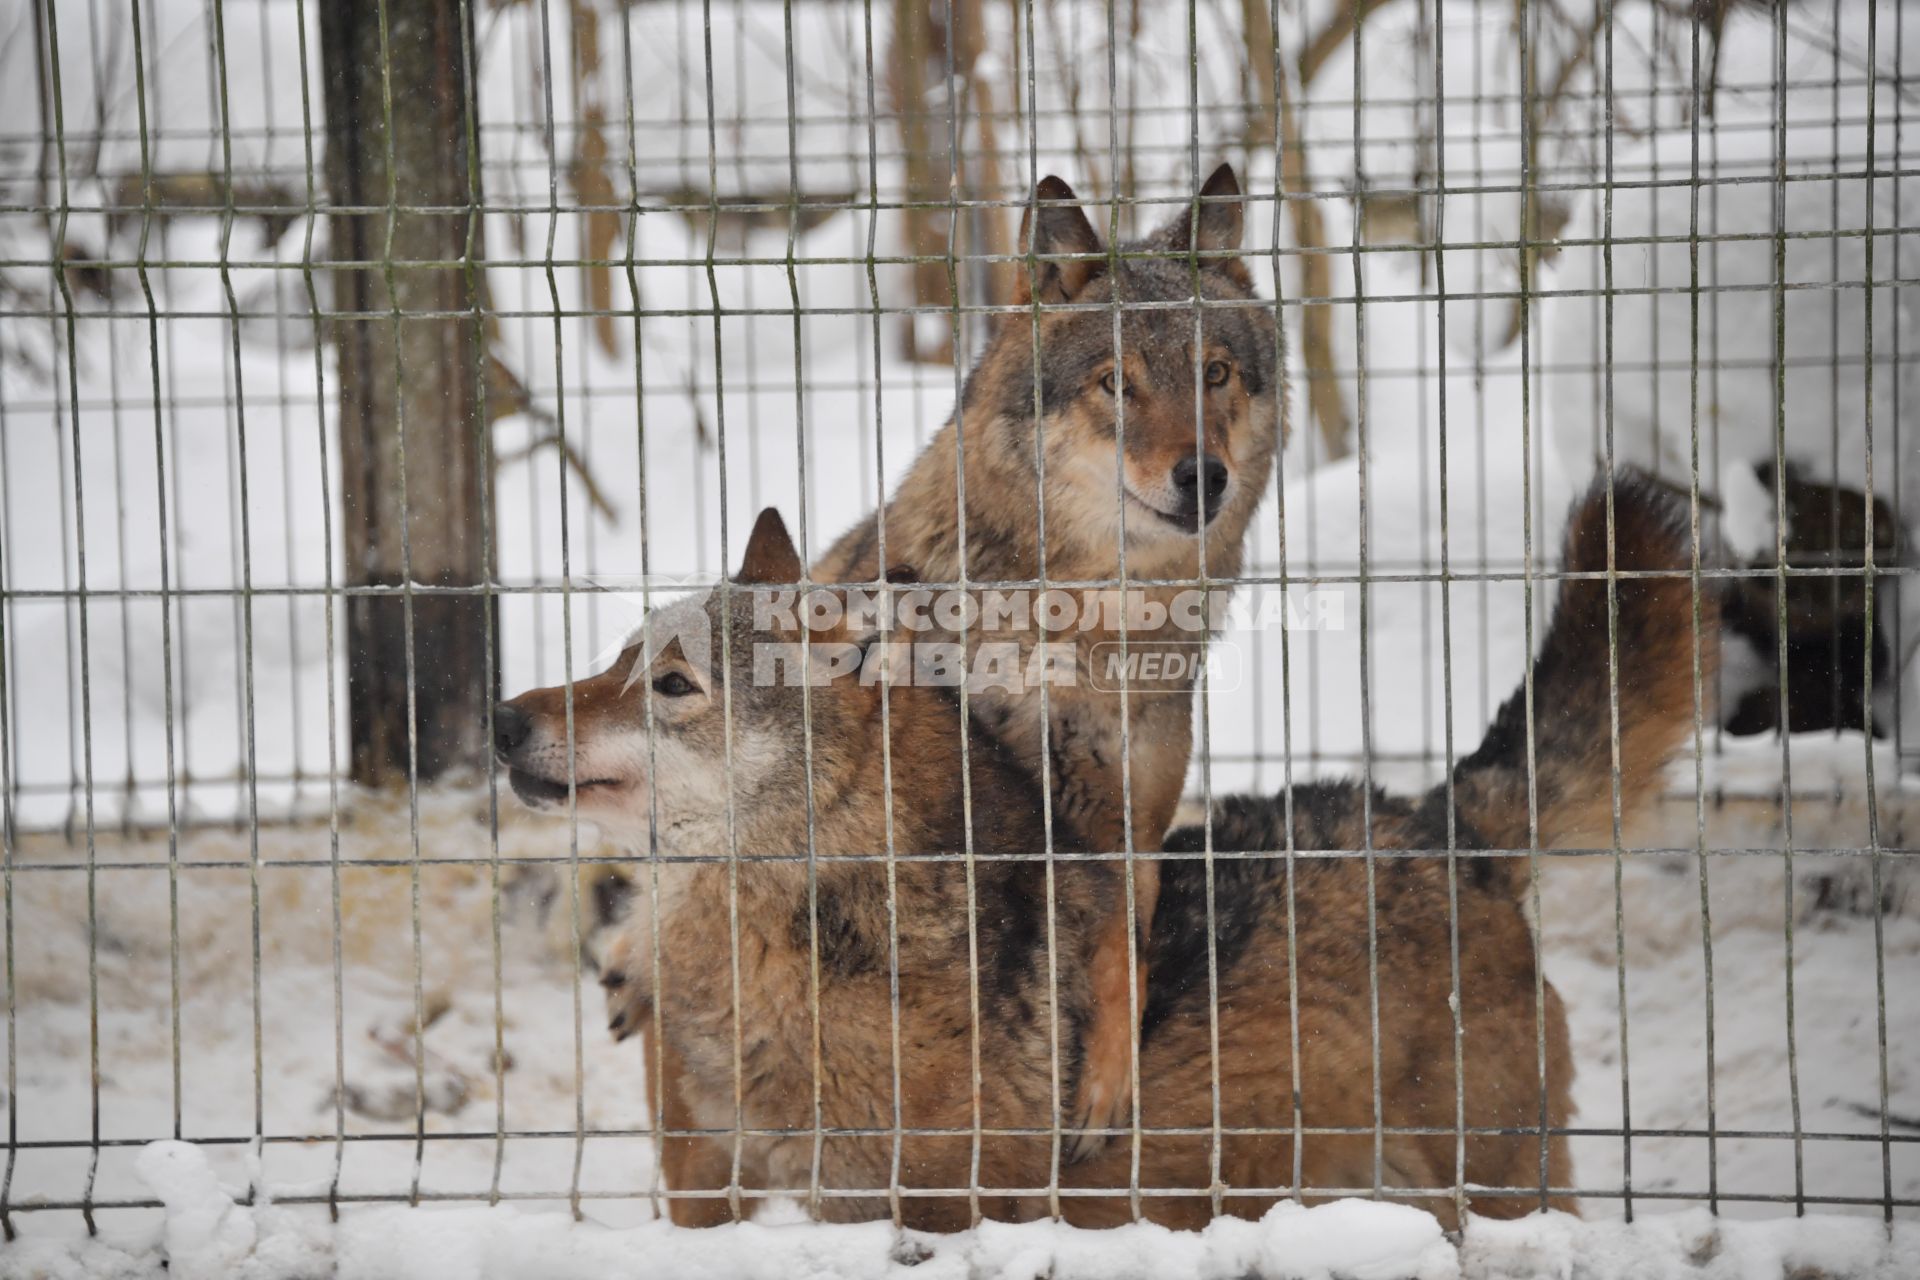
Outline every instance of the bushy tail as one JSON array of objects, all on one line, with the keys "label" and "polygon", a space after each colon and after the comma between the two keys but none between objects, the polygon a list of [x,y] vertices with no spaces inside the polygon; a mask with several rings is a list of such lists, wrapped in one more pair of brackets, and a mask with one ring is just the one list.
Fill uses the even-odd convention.
[{"label": "bushy tail", "polygon": [[[1617,663],[1610,662],[1608,582],[1604,579],[1565,580],[1533,670],[1533,744],[1534,808],[1540,847],[1606,847],[1613,839],[1613,709],[1609,674],[1617,671],[1619,796],[1623,827],[1657,800],[1663,767],[1693,736],[1695,607],[1693,582],[1684,576],[1616,579]],[[1457,811],[1491,849],[1529,848],[1528,745],[1525,683],[1501,707],[1481,745],[1454,772]],[[1642,473],[1616,473],[1613,485],[1613,567],[1620,572],[1689,570],[1692,548],[1686,503]],[[1605,572],[1609,567],[1606,483],[1602,476],[1576,505],[1566,532],[1562,565],[1567,572]],[[1718,595],[1703,581],[1699,595],[1699,648],[1702,697],[1711,695],[1718,658]],[[1503,867],[1524,867],[1523,860],[1499,859]]]}]

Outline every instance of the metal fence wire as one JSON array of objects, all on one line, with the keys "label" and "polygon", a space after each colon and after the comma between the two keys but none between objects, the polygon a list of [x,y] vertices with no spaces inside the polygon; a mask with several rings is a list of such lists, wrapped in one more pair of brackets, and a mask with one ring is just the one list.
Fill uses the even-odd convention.
[{"label": "metal fence wire", "polygon": [[[0,6],[0,801],[5,803],[5,1236],[90,1232],[160,1206],[136,1165],[154,1139],[200,1143],[229,1178],[284,1206],[552,1200],[616,1224],[694,1202],[726,1221],[771,1191],[830,1218],[865,1212],[911,1224],[928,1196],[1043,1215],[1118,1196],[1122,1218],[1191,1199],[1208,1215],[1337,1194],[1400,1198],[1443,1214],[1577,1203],[1586,1214],[1907,1215],[1920,1203],[1920,930],[1912,884],[1920,593],[1911,587],[1920,454],[1901,434],[1920,387],[1920,228],[1909,224],[1920,25],[1901,3],[1079,0],[26,0]],[[758,511],[779,507],[807,565],[883,504],[955,413],[991,418],[998,394],[1023,404],[1035,474],[996,494],[905,490],[877,534],[886,546],[960,545],[953,582],[857,543],[845,579],[881,591],[1187,590],[1236,603],[1199,673],[1183,787],[1137,767],[1165,755],[1146,698],[1105,694],[1122,776],[1106,841],[1052,787],[1075,748],[1043,712],[1033,812],[1005,813],[980,761],[996,696],[965,685],[952,745],[911,747],[912,695],[882,683],[881,791],[864,846],[838,845],[836,770],[865,743],[810,685],[784,720],[730,684],[712,741],[682,735],[673,685],[637,689],[624,769],[653,771],[636,837],[611,825],[587,741],[610,712],[591,676],[635,662],[632,644],[739,568]],[[1528,767],[1519,837],[1481,858],[1455,824],[1453,783],[1516,688],[1528,761],[1572,720],[1528,662],[1569,590],[1604,582],[1610,617],[1659,575],[1560,563],[1565,514],[1595,473],[1645,476],[1687,526],[1678,580],[1702,623],[1597,642],[1608,673],[1579,781],[1612,822],[1559,848],[1538,821],[1566,783]],[[1080,576],[1054,548],[1090,520],[1165,521],[1129,477],[1129,415],[1171,414],[1209,456],[1210,343],[1239,324],[1258,341],[1234,356],[1275,372],[1235,413],[1277,412],[1285,442],[1245,475],[1244,552],[1160,576],[1152,541],[1108,534],[1114,567]],[[1157,991],[1123,982],[1129,1088],[1095,1157],[1077,1160],[1076,1073],[1093,1070],[1078,941],[1101,911],[1128,919],[1166,883],[1123,951],[1161,967],[1191,909],[1194,1057],[1151,1060]],[[1525,1122],[1473,1117],[1483,950],[1471,926],[1478,862],[1522,867]],[[677,1117],[665,989],[606,1034],[599,974],[709,970],[727,1063]],[[801,1088],[768,1118],[749,1099],[768,1044],[740,1024],[789,933],[800,948]],[[1445,1101],[1419,1111],[1392,1070],[1416,996],[1381,978],[1415,923],[1392,895],[1416,873],[1438,997],[1416,1012]],[[536,812],[512,798],[498,697],[554,689],[558,797]],[[849,1123],[822,1100],[837,988],[877,990],[868,1121]],[[1246,987],[1270,975],[1264,1050],[1293,1083],[1278,1121],[1235,1120]],[[1035,1112],[998,1105],[1007,984],[1026,982],[1045,1098]],[[1686,723],[1642,822],[1624,822],[1640,714]],[[1177,389],[1126,390],[1142,360],[1157,308],[1186,325]],[[1318,1001],[1359,1027],[1349,1080],[1313,1079]],[[1059,285],[1121,268],[1189,280],[1202,302]],[[933,981],[966,1014],[938,1054],[901,1029]],[[695,957],[665,920],[706,873],[725,886]],[[1402,849],[1376,833],[1429,788],[1448,801],[1436,836]],[[1539,1154],[1510,1185],[1473,1186],[1469,1153],[1504,1140]],[[1313,955],[1346,874],[1365,877],[1344,960]],[[1143,794],[1179,792],[1191,849],[1135,828]],[[1636,664],[1660,649],[1691,674],[1674,702],[1647,710]],[[1242,849],[1223,826],[1237,794],[1282,806],[1266,842]],[[1573,1110],[1549,1120],[1555,1017],[1564,1002]],[[1111,341],[1047,353],[1053,320],[1092,311]],[[1062,383],[1113,360],[1104,428]],[[1043,1148],[1036,1181],[996,1181],[996,1142]],[[662,1135],[723,1153],[719,1174],[689,1184]],[[662,834],[659,811],[704,790],[700,840]],[[835,1181],[835,1152],[878,1142],[879,1181]],[[1351,826],[1313,825],[1335,778],[1357,780]],[[1370,1176],[1316,1184],[1317,1154],[1347,1144]],[[915,796],[960,813],[957,844],[928,839]],[[1083,208],[1095,240],[1021,240]],[[908,894],[959,892],[935,939]],[[942,1135],[965,1148],[956,1182],[925,1180]],[[1395,1162],[1426,1138],[1449,1152],[1432,1180]],[[781,867],[798,876],[793,920],[765,915]],[[1152,1180],[1174,1139],[1197,1144],[1180,1182]],[[1040,551],[1004,574],[992,540],[1024,536]],[[1012,959],[1004,914],[1025,911],[1039,941]],[[859,867],[885,869],[872,903],[842,892]],[[962,490],[989,482],[960,455],[937,473]],[[1200,283],[1237,260],[1246,296]],[[1355,1093],[1358,1111],[1315,1110],[1324,1089]]]}]

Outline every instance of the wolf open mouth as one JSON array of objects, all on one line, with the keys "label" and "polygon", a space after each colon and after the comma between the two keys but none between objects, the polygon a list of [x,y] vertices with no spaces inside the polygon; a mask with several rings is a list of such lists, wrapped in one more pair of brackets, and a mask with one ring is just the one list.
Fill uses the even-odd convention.
[{"label": "wolf open mouth", "polygon": [[[564,780],[557,782],[515,767],[509,769],[509,781],[515,793],[523,801],[533,805],[566,802],[569,787]],[[574,781],[575,794],[583,794],[594,788],[615,785],[614,779],[589,779],[581,778]]]}]

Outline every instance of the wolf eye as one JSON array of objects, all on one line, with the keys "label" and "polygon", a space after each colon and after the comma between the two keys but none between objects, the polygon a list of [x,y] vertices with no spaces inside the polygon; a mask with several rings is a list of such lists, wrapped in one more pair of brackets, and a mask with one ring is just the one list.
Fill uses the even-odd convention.
[{"label": "wolf eye", "polygon": [[1124,394],[1132,395],[1131,383],[1120,379],[1114,370],[1109,369],[1100,379],[1100,385],[1103,391],[1110,396],[1116,393],[1116,385]]},{"label": "wolf eye", "polygon": [[669,671],[656,678],[653,683],[653,689],[664,696],[676,698],[690,695],[698,692],[698,687],[684,675],[677,671]]},{"label": "wolf eye", "polygon": [[1229,367],[1225,361],[1216,359],[1208,362],[1205,367],[1204,372],[1206,384],[1210,386],[1222,386],[1227,382],[1229,375]]}]

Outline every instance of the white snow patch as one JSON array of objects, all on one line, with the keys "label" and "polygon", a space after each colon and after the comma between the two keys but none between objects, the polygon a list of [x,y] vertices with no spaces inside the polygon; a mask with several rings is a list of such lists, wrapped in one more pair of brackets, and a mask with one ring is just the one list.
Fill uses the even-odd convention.
[{"label": "white snow patch", "polygon": [[302,1216],[241,1206],[219,1184],[204,1153],[188,1144],[161,1141],[143,1149],[139,1169],[166,1206],[166,1222],[143,1238],[73,1242],[64,1249],[33,1241],[0,1260],[0,1278],[41,1274],[59,1276],[160,1275],[163,1264],[173,1277],[243,1277],[266,1280],[332,1273],[344,1280],[496,1280],[537,1275],[546,1280],[612,1280],[670,1277],[683,1280],[845,1280],[997,1278],[1003,1280],[1188,1280],[1248,1276],[1284,1280],[1458,1280],[1459,1258],[1432,1216],[1402,1205],[1346,1201],[1309,1208],[1282,1203],[1257,1223],[1226,1217],[1197,1232],[1172,1231],[1146,1222],[1092,1232],[1049,1221],[1015,1224],[988,1222],[972,1231],[943,1235],[896,1231],[890,1224],[743,1223],[695,1232],[658,1221],[620,1230],[558,1212],[528,1212],[511,1207],[347,1209],[330,1229],[318,1211]]},{"label": "white snow patch", "polygon": [[166,1222],[144,1233],[62,1243],[28,1239],[0,1252],[0,1278],[209,1276],[280,1280],[327,1274],[346,1280],[503,1280],[536,1275],[548,1280],[1041,1280],[1210,1280],[1215,1277],[1306,1280],[1727,1280],[1776,1276],[1894,1280],[1920,1271],[1920,1224],[1815,1216],[1758,1222],[1729,1222],[1699,1210],[1620,1223],[1545,1212],[1514,1221],[1472,1218],[1458,1248],[1430,1215],[1409,1206],[1348,1200],[1307,1208],[1284,1202],[1256,1222],[1227,1217],[1193,1233],[1143,1224],[1091,1232],[1052,1222],[988,1223],[950,1236],[898,1231],[889,1224],[744,1223],[693,1232],[660,1221],[623,1229],[510,1207],[346,1209],[332,1226],[318,1210],[303,1215],[241,1206],[219,1184],[203,1152],[187,1144],[163,1141],[145,1148],[138,1165],[166,1206]]},{"label": "white snow patch", "polygon": [[1721,506],[1720,534],[1729,549],[1744,561],[1754,561],[1774,551],[1776,500],[1771,490],[1761,482],[1752,465],[1743,460],[1725,464],[1721,469],[1719,491]]},{"label": "white snow patch", "polygon": [[173,1271],[185,1280],[217,1277],[237,1269],[252,1251],[258,1239],[251,1211],[237,1207],[232,1196],[222,1189],[204,1155],[191,1145],[176,1141],[162,1141],[145,1147],[135,1165],[141,1177],[166,1208],[164,1246]]},{"label": "white snow patch", "polygon": [[1894,1280],[1920,1274],[1920,1224],[1822,1216],[1751,1222],[1717,1219],[1705,1209],[1643,1218],[1631,1224],[1619,1221],[1585,1221],[1555,1212],[1514,1221],[1472,1220],[1461,1251],[1463,1269],[1476,1280],[1570,1280],[1617,1276],[1645,1280],[1744,1280],[1754,1277],[1854,1278]]},{"label": "white snow patch", "polygon": [[1262,1222],[1270,1228],[1261,1250],[1261,1274],[1297,1280],[1398,1280],[1402,1277],[1419,1277],[1423,1280],[1451,1280],[1459,1274],[1457,1258],[1433,1215],[1408,1206],[1347,1200],[1307,1209],[1289,1204],[1277,1206]]}]

